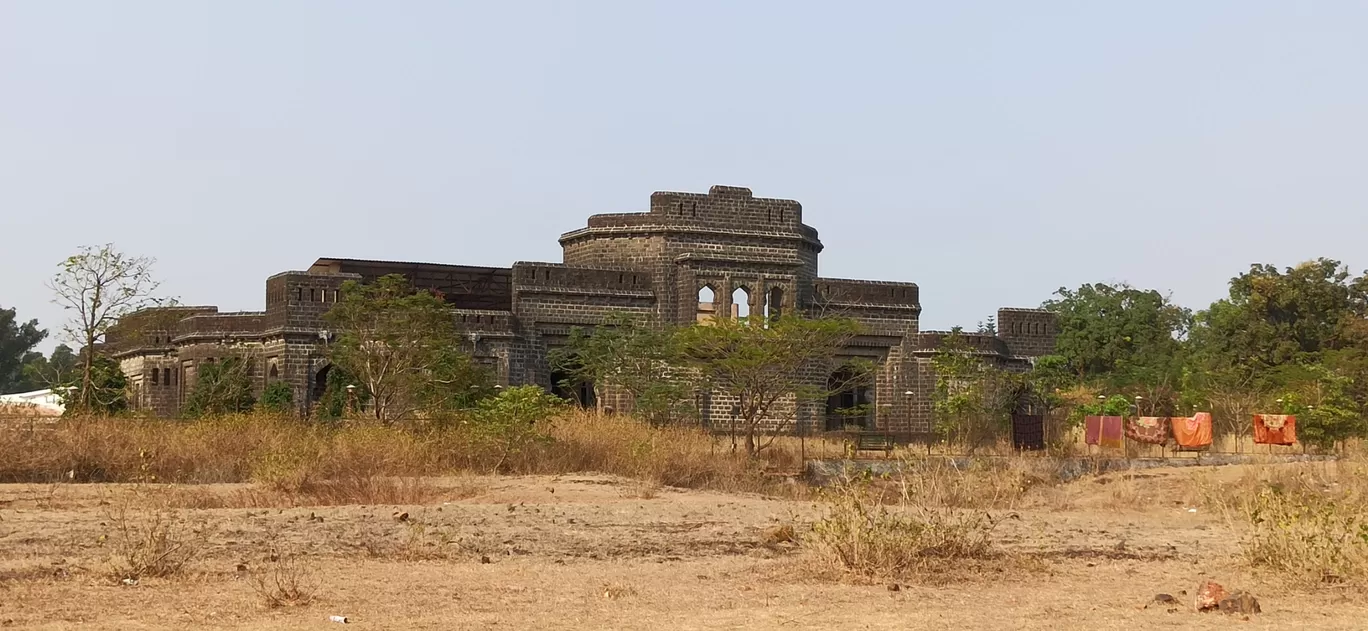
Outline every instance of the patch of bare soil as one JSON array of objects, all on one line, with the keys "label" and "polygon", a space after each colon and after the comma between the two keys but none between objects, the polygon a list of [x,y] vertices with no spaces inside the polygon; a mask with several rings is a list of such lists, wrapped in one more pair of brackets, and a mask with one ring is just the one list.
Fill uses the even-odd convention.
[{"label": "patch of bare soil", "polygon": [[[1335,591],[1282,593],[1264,577],[1247,574],[1236,560],[1237,536],[1224,518],[1193,507],[1189,472],[1146,471],[1140,479],[1117,474],[1073,482],[1027,510],[990,511],[998,524],[993,533],[1000,548],[1034,560],[1030,563],[955,573],[954,581],[927,580],[912,584],[815,575],[803,547],[772,533],[790,524],[799,537],[822,509],[815,503],[646,487],[633,481],[597,475],[432,480],[434,499],[425,504],[251,508],[166,508],[166,498],[186,493],[234,495],[246,486],[146,487],[119,485],[0,485],[0,626],[34,628],[336,628],[332,615],[364,628],[441,629],[461,628],[708,629],[898,628],[1129,629],[1147,628],[1360,629],[1368,611],[1359,596]],[[175,518],[174,537],[194,551],[180,574],[123,580],[110,571],[129,546],[121,526],[138,527],[152,513]],[[1263,608],[1248,619],[1192,611],[1193,590],[1208,579],[1254,592]],[[298,598],[267,598],[287,559]],[[1178,607],[1145,606],[1160,592],[1175,595]]]}]

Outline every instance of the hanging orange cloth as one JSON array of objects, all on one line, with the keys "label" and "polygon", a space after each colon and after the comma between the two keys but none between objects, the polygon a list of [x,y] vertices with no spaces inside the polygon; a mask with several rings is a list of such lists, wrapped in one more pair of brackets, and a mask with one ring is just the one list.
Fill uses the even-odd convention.
[{"label": "hanging orange cloth", "polygon": [[1100,440],[1099,443],[1101,447],[1108,448],[1115,448],[1120,449],[1123,445],[1123,418],[1119,416],[1101,416]]},{"label": "hanging orange cloth", "polygon": [[1210,413],[1198,413],[1190,418],[1176,417],[1169,419],[1172,427],[1175,440],[1180,447],[1188,449],[1203,449],[1209,447],[1212,442],[1212,419]]},{"label": "hanging orange cloth", "polygon": [[1273,415],[1255,414],[1254,419],[1254,441],[1258,444],[1283,445],[1293,445],[1296,441],[1296,417],[1292,415]]}]

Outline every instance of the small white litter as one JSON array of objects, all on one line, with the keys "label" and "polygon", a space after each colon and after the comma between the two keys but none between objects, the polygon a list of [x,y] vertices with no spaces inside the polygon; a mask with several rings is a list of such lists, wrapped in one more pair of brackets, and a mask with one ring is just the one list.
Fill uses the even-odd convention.
[{"label": "small white litter", "polygon": [[350,621],[346,616],[333,615],[329,617],[329,621],[337,623],[346,624]]},{"label": "small white litter", "polygon": [[1186,510],[1189,513],[1196,513],[1199,511],[1195,508],[1190,508]]}]

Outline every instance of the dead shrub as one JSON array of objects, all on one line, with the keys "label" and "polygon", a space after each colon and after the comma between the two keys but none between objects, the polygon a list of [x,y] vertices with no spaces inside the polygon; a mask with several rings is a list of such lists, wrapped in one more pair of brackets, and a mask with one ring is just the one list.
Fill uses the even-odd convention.
[{"label": "dead shrub", "polygon": [[166,508],[161,502],[144,510],[134,505],[134,498],[125,498],[105,515],[113,531],[107,538],[113,547],[114,553],[112,561],[111,576],[115,581],[136,581],[145,578],[165,578],[177,575],[200,553],[204,540],[203,536],[192,527],[179,512]]},{"label": "dead shrub", "polygon": [[990,536],[995,524],[987,513],[911,505],[903,501],[890,508],[884,495],[866,479],[846,479],[824,490],[822,497],[827,506],[827,513],[814,524],[806,542],[819,560],[828,566],[872,577],[894,577],[918,574],[942,562],[992,558],[994,553]]},{"label": "dead shrub", "polygon": [[284,554],[274,549],[271,554],[262,564],[261,569],[253,569],[249,575],[250,585],[268,608],[303,606],[312,603],[315,599],[320,582],[314,569],[306,563],[303,555],[291,554]]}]

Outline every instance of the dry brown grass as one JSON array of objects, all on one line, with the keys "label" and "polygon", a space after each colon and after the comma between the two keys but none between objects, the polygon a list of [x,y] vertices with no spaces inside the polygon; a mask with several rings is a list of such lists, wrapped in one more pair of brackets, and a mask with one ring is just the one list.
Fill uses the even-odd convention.
[{"label": "dry brown grass", "polygon": [[827,505],[827,514],[816,522],[806,540],[819,563],[829,567],[871,577],[901,577],[924,578],[929,570],[951,563],[987,559],[995,556],[991,535],[995,522],[982,511],[966,511],[901,502],[890,507],[885,492],[866,480],[852,479],[839,482],[824,491],[823,498]]},{"label": "dry brown grass", "polygon": [[902,503],[946,508],[1001,509],[1017,508],[1024,504],[1033,491],[1057,485],[1060,481],[1059,462],[1053,458],[1012,456],[997,458],[975,458],[963,462],[937,458],[911,458],[901,461],[903,473],[894,479]]},{"label": "dry brown grass", "polygon": [[1252,568],[1263,571],[1272,579],[1305,589],[1330,584],[1368,588],[1368,463],[1357,453],[1341,461],[1253,466],[1236,478],[1221,478],[1219,470],[1196,476],[1197,502],[1220,513],[1240,535],[1243,558]]},{"label": "dry brown grass", "polygon": [[225,506],[281,505],[283,496],[298,498],[298,504],[376,503],[419,503],[431,496],[414,477],[490,471],[497,464],[501,473],[528,474],[602,472],[643,480],[656,485],[747,492],[784,492],[784,485],[765,472],[779,467],[797,468],[795,456],[782,446],[769,451],[759,460],[729,452],[716,437],[694,428],[655,427],[625,416],[602,416],[589,413],[569,413],[541,424],[547,438],[506,458],[457,426],[413,422],[384,425],[372,422],[322,423],[261,415],[243,415],[192,421],[111,418],[61,422],[43,431],[0,429],[0,453],[14,456],[0,459],[0,482],[90,481],[191,483],[258,482],[268,495],[227,500]]},{"label": "dry brown grass", "polygon": [[279,488],[263,485],[222,491],[211,488],[177,488],[168,490],[165,501],[171,507],[193,509],[245,508],[275,508],[309,506],[384,505],[415,505],[431,503],[439,499],[462,499],[477,494],[480,489],[473,486],[438,487],[429,478],[348,477],[343,479],[314,481],[297,488]]}]

